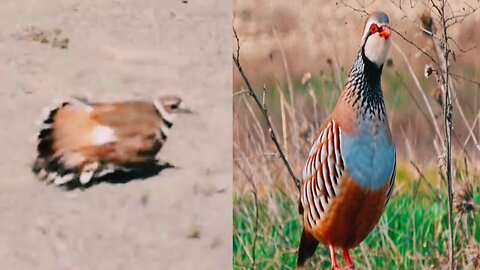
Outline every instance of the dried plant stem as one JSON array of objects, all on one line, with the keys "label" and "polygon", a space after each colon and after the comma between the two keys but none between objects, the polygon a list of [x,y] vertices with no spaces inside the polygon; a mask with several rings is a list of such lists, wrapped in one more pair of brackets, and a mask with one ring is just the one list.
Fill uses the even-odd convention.
[{"label": "dried plant stem", "polygon": [[[287,87],[289,94],[290,102],[290,106],[295,106],[294,88],[292,80],[290,74],[290,70],[288,64],[287,58],[283,47],[278,36],[276,29],[272,26],[272,31],[274,35],[277,44],[280,52],[284,69],[285,75],[287,82]],[[292,121],[293,131],[293,140],[297,149],[298,149],[298,125],[297,121]],[[292,111],[291,113],[293,120],[295,117],[295,111]]]},{"label": "dried plant stem", "polygon": [[480,145],[474,133],[473,132],[473,127],[475,123],[475,119],[472,125],[471,127],[460,104],[459,100],[453,87],[451,87],[451,89],[455,103],[456,106],[465,125],[469,131],[469,134],[468,138],[471,138],[478,151],[480,151]]},{"label": "dried plant stem", "polygon": [[234,162],[240,170],[248,180],[252,186],[253,189],[252,192],[254,200],[255,210],[255,216],[254,233],[252,243],[252,253],[251,257],[252,265],[252,269],[256,269],[256,245],[258,226],[259,219],[258,202],[258,195],[257,188],[254,181],[251,176],[251,175],[247,174],[247,173],[238,162]]},{"label": "dried plant stem", "polygon": [[287,123],[285,109],[285,99],[284,95],[282,91],[278,90],[280,97],[280,102],[282,126],[283,142],[284,148],[285,146],[285,151],[288,155],[289,152],[288,150],[287,135]]},{"label": "dried plant stem", "polygon": [[265,119],[271,138],[275,145],[279,153],[280,157],[284,163],[294,183],[298,190],[300,190],[300,181],[295,175],[290,165],[287,160],[283,151],[279,143],[276,135],[273,129],[268,113],[268,109],[265,103],[265,99],[261,102],[254,90],[240,63],[240,45],[238,36],[234,28],[233,30],[235,39],[236,39],[237,49],[236,54],[237,55],[233,54],[233,60],[246,85],[248,92],[247,94],[251,96],[254,100],[256,104],[261,111]]},{"label": "dried plant stem", "polygon": [[426,95],[424,90],[419,81],[407,57],[402,49],[394,42],[393,43],[393,44],[395,48],[400,54],[404,60],[412,77],[419,92],[422,97],[425,104],[428,110],[429,115],[433,124],[438,139],[440,139],[443,137],[439,127],[435,119],[435,115],[434,115],[432,107]]},{"label": "dried plant stem", "polygon": [[427,178],[425,176],[421,170],[419,168],[416,163],[411,160],[410,163],[415,169],[419,175],[419,180],[421,180],[423,179],[424,181],[432,191],[432,192],[435,196],[437,201],[441,201],[441,199],[439,195],[438,194],[438,190],[434,188]]},{"label": "dried plant stem", "polygon": [[449,39],[446,12],[446,0],[440,0],[438,4],[433,0],[431,0],[432,7],[437,11],[440,18],[440,26],[442,30],[440,39],[435,38],[435,27],[432,27],[432,32],[430,35],[436,51],[442,73],[437,74],[438,80],[444,94],[443,110],[444,114],[444,144],[446,152],[444,156],[444,160],[446,168],[447,191],[448,201],[448,212],[449,236],[448,240],[449,246],[449,268],[452,270],[456,268],[455,258],[454,235],[453,199],[452,159],[452,142],[453,120],[453,108],[451,96],[451,86],[449,70],[449,57],[451,53],[448,42]]}]

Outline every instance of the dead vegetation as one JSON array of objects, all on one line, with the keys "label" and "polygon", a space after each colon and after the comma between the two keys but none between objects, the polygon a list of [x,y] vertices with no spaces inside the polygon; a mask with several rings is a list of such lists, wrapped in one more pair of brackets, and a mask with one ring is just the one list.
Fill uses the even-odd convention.
[{"label": "dead vegetation", "polygon": [[[469,269],[478,263],[478,217],[480,148],[478,142],[480,135],[480,96],[478,74],[477,40],[466,38],[462,29],[468,29],[478,21],[475,5],[429,1],[404,3],[392,0],[384,9],[391,15],[396,36],[389,63],[384,70],[383,83],[396,144],[400,154],[395,193],[397,200],[385,214],[373,235],[384,244],[368,241],[359,248],[365,269],[377,269],[387,266],[368,254],[380,252],[385,262],[394,263],[394,269],[430,268],[435,269]],[[237,1],[233,26],[239,37],[241,67],[252,85],[243,86],[244,74],[234,69],[234,193],[238,203],[234,207],[234,248],[252,249],[247,257],[253,267],[278,266],[289,269],[295,253],[295,235],[288,235],[289,224],[300,219],[290,206],[297,203],[298,195],[287,174],[278,149],[282,149],[294,174],[301,171],[308,149],[322,121],[331,109],[343,86],[347,65],[356,53],[356,37],[362,12],[373,11],[379,4],[375,0],[363,6],[353,1],[343,1],[344,6],[329,14],[315,5],[330,5],[323,1],[304,1],[302,5],[282,2],[254,4],[247,1]],[[289,10],[301,17],[281,27],[276,19],[279,10]],[[417,209],[422,206],[437,209],[436,215],[419,220],[417,215],[429,209]],[[255,249],[268,250],[273,246],[274,257],[255,257]],[[279,238],[267,235],[270,230],[284,230]],[[407,227],[396,228],[394,220],[400,217]],[[426,226],[436,231],[433,235],[423,234]],[[233,257],[240,267],[246,266],[240,257]],[[247,192],[253,192],[253,202],[245,198]],[[249,231],[252,235],[253,243],[245,238]],[[257,97],[252,99],[250,88],[254,89]],[[420,75],[424,72],[434,77],[426,78]],[[266,213],[271,218],[267,223],[263,217]],[[434,23],[440,33],[432,32]],[[277,142],[271,143],[272,131]],[[410,246],[397,241],[411,241]],[[321,262],[311,266],[326,267]],[[234,40],[234,61],[237,48]],[[411,214],[403,214],[406,208]],[[262,262],[271,259],[271,264]]]}]

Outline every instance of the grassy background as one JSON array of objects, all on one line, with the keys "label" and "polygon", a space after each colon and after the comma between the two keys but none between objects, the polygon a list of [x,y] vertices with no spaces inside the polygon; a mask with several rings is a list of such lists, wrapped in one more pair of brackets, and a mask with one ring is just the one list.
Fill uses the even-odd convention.
[{"label": "grassy background", "polygon": [[[296,175],[300,175],[313,139],[318,135],[318,128],[334,107],[359,47],[365,15],[346,6],[361,8],[362,3],[368,12],[380,9],[389,13],[392,27],[430,54],[435,54],[431,42],[417,27],[421,24],[420,15],[430,12],[428,2],[424,1],[334,1],[318,0],[290,1],[286,0],[268,1],[243,0],[234,2],[234,26],[240,38],[242,67],[261,97],[261,88],[265,88],[265,101],[277,136]],[[435,137],[434,123],[443,131],[442,106],[436,79],[423,77],[425,65],[431,61],[395,33],[392,37],[394,44],[382,75],[382,85],[390,123],[397,150],[398,167],[395,191],[380,222],[361,246],[353,251],[353,257],[358,266],[367,269],[442,269],[447,265],[448,236],[446,186],[439,173],[443,168],[439,159],[443,142]],[[237,93],[234,97],[234,255],[233,260],[234,268],[294,269],[301,228],[301,218],[298,214],[298,194],[278,156],[258,109],[249,97]],[[480,269],[479,205],[480,145],[476,145],[472,137],[480,138],[480,85],[457,77],[453,79],[455,89],[453,150],[455,159],[453,166],[457,207],[462,210],[465,205],[475,205],[477,210],[455,212],[455,246],[459,269]],[[451,64],[452,73],[480,82],[480,48],[474,46],[480,43],[480,31],[475,30],[480,20],[480,13],[476,13],[449,29],[457,45],[452,45],[457,57]],[[319,246],[309,265],[326,270],[330,265],[326,248]],[[451,10],[461,12],[479,3],[470,1],[450,1]],[[234,67],[234,93],[244,89],[242,80]],[[464,183],[472,183],[472,195],[460,197]],[[429,108],[433,111],[434,117],[429,116]],[[258,205],[258,225],[256,217]]]},{"label": "grassy background", "polygon": [[[358,267],[369,269],[440,269],[446,262],[448,246],[446,241],[448,228],[445,198],[438,199],[423,180],[417,179],[404,170],[399,170],[397,177],[397,194],[393,197],[381,219],[379,224],[362,244],[360,248],[353,250],[352,257]],[[255,266],[260,269],[295,269],[296,253],[299,243],[302,226],[298,212],[298,202],[279,190],[265,198],[259,199],[258,206],[259,220],[256,226],[256,207],[252,194],[237,194],[234,198],[234,224],[233,239],[234,269],[251,268],[254,263],[253,255],[255,231],[256,237]],[[480,231],[478,223],[478,214],[471,213],[460,218],[456,224],[456,247],[463,251],[471,244],[470,239],[480,240]],[[313,269],[328,269],[330,265],[327,248],[320,245],[310,263]],[[467,253],[459,253],[457,258],[463,269],[467,269],[468,263]],[[477,191],[474,199],[478,204],[480,196]],[[273,209],[269,206],[273,203],[279,208]],[[434,179],[426,179],[434,183]],[[343,260],[339,261],[344,264]]]}]

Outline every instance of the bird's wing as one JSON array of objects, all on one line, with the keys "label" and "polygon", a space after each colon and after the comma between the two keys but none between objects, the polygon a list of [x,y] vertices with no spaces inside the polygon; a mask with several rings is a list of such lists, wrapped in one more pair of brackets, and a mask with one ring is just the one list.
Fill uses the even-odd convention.
[{"label": "bird's wing", "polygon": [[163,126],[162,118],[155,109],[152,103],[142,102],[122,102],[124,103],[106,104],[95,107],[92,117],[96,121],[102,126],[110,128],[115,135],[116,141],[111,144],[113,152],[105,152],[106,155],[102,156],[103,160],[117,163],[120,165],[125,165],[143,162],[153,160],[163,145],[167,137],[168,127]]},{"label": "bird's wing", "polygon": [[301,205],[306,213],[308,222],[311,228],[320,221],[324,216],[329,202],[338,194],[341,177],[344,172],[344,162],[342,158],[340,137],[341,139],[341,130],[338,124],[332,119],[326,126],[315,141],[311,149],[310,153],[303,171],[302,183],[300,199]]},{"label": "bird's wing", "polygon": [[389,187],[387,191],[387,196],[385,202],[385,206],[386,206],[392,194],[395,181],[396,171],[396,155],[394,161],[394,166],[392,172],[392,174],[389,181]]}]

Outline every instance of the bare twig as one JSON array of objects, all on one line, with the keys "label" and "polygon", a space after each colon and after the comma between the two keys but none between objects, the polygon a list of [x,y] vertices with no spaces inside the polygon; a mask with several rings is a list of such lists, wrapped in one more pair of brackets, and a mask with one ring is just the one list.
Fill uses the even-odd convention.
[{"label": "bare twig", "polygon": [[428,53],[413,42],[407,38],[399,32],[393,28],[390,29],[394,32],[404,40],[408,43],[414,47],[420,52],[429,58],[433,63],[438,64],[436,60],[429,54]]},{"label": "bare twig", "polygon": [[454,39],[451,39],[455,45],[459,50],[459,51],[463,53],[467,53],[478,48],[480,45],[480,43],[478,43],[475,45],[469,48],[465,49],[461,48],[458,44]]},{"label": "bare twig", "polygon": [[461,75],[460,75],[453,73],[450,72],[450,75],[454,77],[456,77],[463,80],[467,81],[474,84],[478,86],[480,86],[480,82],[470,79]]},{"label": "bare twig", "polygon": [[234,97],[237,96],[245,94],[249,92],[248,90],[241,90],[239,91],[234,93],[233,97],[234,95]]},{"label": "bare twig", "polygon": [[465,150],[467,146],[467,144],[470,139],[470,138],[475,139],[474,142],[474,144],[479,151],[480,151],[480,143],[476,142],[474,131],[475,126],[478,121],[479,121],[480,117],[480,110],[479,112],[475,118],[469,130],[469,134],[465,140],[465,141],[462,148],[463,149]]},{"label": "bare twig", "polygon": [[363,14],[368,16],[369,14],[365,9],[365,7],[360,8],[362,9],[356,8],[350,5],[343,0],[339,1],[346,7],[347,7],[354,11],[361,13],[363,13]]},{"label": "bare twig", "polygon": [[[430,0],[432,7],[437,11],[437,15],[440,17],[441,39],[431,38],[439,61],[438,67],[443,71],[440,73],[436,73],[439,85],[443,91],[444,97],[443,107],[444,117],[444,140],[445,154],[443,159],[446,170],[446,175],[448,203],[448,211],[449,237],[448,241],[449,247],[449,266],[450,270],[454,270],[456,265],[455,261],[454,232],[453,201],[452,156],[452,142],[453,120],[453,107],[451,95],[452,89],[452,84],[450,79],[449,64],[449,58],[452,52],[448,43],[449,39],[448,29],[450,25],[447,24],[446,5],[446,0],[440,0],[437,4],[435,0]],[[433,37],[436,33],[435,25],[432,25],[431,34],[430,36]]]},{"label": "bare twig", "polygon": [[439,195],[437,194],[438,192],[431,184],[429,181],[422,172],[419,168],[415,163],[416,162],[410,161],[410,163],[415,169],[419,175],[421,180],[422,178],[424,181],[429,187],[433,192],[437,200],[437,201],[441,201],[441,199]]},{"label": "bare twig", "polygon": [[279,153],[280,157],[284,163],[294,183],[298,190],[300,190],[300,181],[295,175],[290,165],[287,160],[283,151],[277,139],[277,137],[274,131],[268,114],[268,110],[265,103],[261,103],[253,88],[240,63],[240,45],[238,36],[235,29],[233,29],[234,35],[236,42],[237,46],[236,53],[233,54],[233,60],[245,83],[248,90],[248,95],[252,96],[256,104],[261,111],[266,121],[270,136],[276,147]]}]

